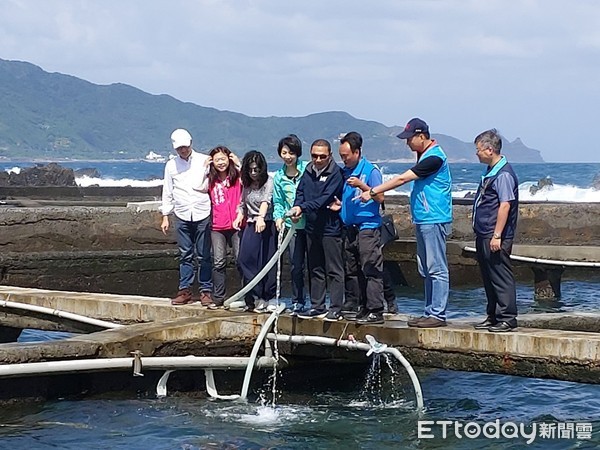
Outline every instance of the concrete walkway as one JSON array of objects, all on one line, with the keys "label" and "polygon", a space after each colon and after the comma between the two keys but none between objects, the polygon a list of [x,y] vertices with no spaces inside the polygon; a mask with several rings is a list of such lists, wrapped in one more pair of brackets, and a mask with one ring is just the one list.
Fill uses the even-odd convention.
[{"label": "concrete walkway", "polygon": [[[301,320],[283,314],[278,321],[278,331],[285,334],[311,335],[347,340],[349,335],[362,342],[367,334],[371,334],[379,341],[398,348],[414,366],[508,374],[593,383],[600,383],[600,313],[527,315],[519,317],[521,326],[516,332],[497,334],[473,329],[472,325],[482,319],[478,317],[451,321],[449,327],[433,329],[418,329],[406,327],[407,315],[390,316],[384,325],[358,326],[353,322],[342,321],[331,323],[320,320]],[[141,351],[144,356],[231,355],[247,356],[267,315],[208,310],[196,304],[173,308],[165,298],[56,291],[0,286],[0,299],[52,308],[103,320],[128,325],[121,328],[103,331],[89,327],[93,333],[79,335],[65,340],[30,344],[0,344],[0,364],[68,359],[129,356],[132,351]],[[0,311],[0,326],[16,328],[37,328],[47,330],[82,331],[86,327],[58,317],[49,317],[3,307]],[[308,357],[315,360],[332,358],[353,361],[364,359],[364,355],[337,348],[327,348],[310,345],[279,344],[279,350],[289,360]]]}]

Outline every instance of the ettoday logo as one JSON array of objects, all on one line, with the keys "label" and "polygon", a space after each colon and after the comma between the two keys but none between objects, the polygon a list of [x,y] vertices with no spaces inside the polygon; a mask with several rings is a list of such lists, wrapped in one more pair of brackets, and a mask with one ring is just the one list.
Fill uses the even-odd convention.
[{"label": "ettoday logo", "polygon": [[491,439],[523,439],[529,445],[537,439],[591,439],[592,431],[592,423],[563,422],[553,423],[538,423],[534,422],[529,425],[523,423],[509,422],[501,423],[498,418],[494,421],[483,423],[447,420],[427,421],[418,421],[418,439],[431,439],[438,438],[445,439],[452,435],[459,439],[475,439],[481,437]]}]

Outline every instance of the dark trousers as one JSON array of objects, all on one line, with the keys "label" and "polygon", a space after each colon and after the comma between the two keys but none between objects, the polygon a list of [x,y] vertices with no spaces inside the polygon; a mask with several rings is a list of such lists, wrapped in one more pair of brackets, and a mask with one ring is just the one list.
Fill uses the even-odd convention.
[{"label": "dark trousers", "polygon": [[344,270],[342,241],[342,237],[322,236],[307,233],[308,259],[308,269],[311,282],[310,285],[311,308],[321,311],[325,311],[326,307],[325,300],[327,287],[329,288],[330,306],[330,310],[337,311],[341,311],[343,303],[344,291]]},{"label": "dark trousers", "polygon": [[476,237],[476,254],[487,298],[487,315],[492,321],[505,322],[514,327],[517,327],[517,319],[516,287],[510,257],[512,250],[513,240],[503,240],[501,243],[501,250],[493,253],[490,248],[490,238],[486,238]]},{"label": "dark trousers", "polygon": [[383,270],[383,290],[385,302],[387,303],[388,308],[388,312],[392,312],[394,313],[397,311],[396,298],[395,292],[393,288],[393,281],[389,271]]},{"label": "dark trousers", "polygon": [[[276,249],[276,233],[275,226],[273,221],[266,221],[266,227],[264,231],[258,234],[255,230],[255,223],[249,222],[243,232],[241,237],[238,261],[243,277],[244,284],[249,283],[265,266],[275,253]],[[267,274],[246,296],[246,304],[250,306],[254,306],[254,300],[258,299],[269,300],[275,298],[276,292],[276,266],[275,264]]]},{"label": "dark trousers", "polygon": [[304,283],[306,252],[307,254],[307,242],[305,230],[301,229],[295,231],[295,235],[291,240],[288,248],[289,256],[289,260],[291,267],[292,295],[292,302],[303,304],[305,303]]},{"label": "dark trousers", "polygon": [[360,230],[356,227],[346,227],[345,232],[345,286],[346,299],[343,310],[354,310],[359,305],[364,304],[369,311],[382,312],[384,303],[383,266],[383,258],[381,246],[380,229],[368,229]]},{"label": "dark trousers", "polygon": [[211,233],[213,259],[213,268],[212,272],[213,284],[213,299],[214,303],[220,305],[224,302],[226,293],[226,276],[227,254],[227,248],[231,246],[236,267],[239,254],[239,231],[232,229],[228,230],[213,230]]}]

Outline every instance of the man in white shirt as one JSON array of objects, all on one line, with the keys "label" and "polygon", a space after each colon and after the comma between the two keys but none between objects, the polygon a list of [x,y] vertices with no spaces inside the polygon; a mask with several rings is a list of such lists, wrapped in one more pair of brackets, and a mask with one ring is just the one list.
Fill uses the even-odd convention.
[{"label": "man in white shirt", "polygon": [[162,232],[166,235],[170,227],[169,215],[174,214],[178,246],[180,251],[179,288],[177,295],[170,302],[174,305],[185,305],[193,302],[191,288],[194,282],[195,268],[194,261],[197,257],[198,271],[198,280],[200,288],[200,300],[204,307],[212,303],[211,207],[209,195],[206,190],[206,168],[209,157],[192,150],[192,137],[186,129],[176,129],[171,135],[172,144],[177,153],[177,157],[170,159],[165,166],[161,211],[163,215],[161,226]]}]

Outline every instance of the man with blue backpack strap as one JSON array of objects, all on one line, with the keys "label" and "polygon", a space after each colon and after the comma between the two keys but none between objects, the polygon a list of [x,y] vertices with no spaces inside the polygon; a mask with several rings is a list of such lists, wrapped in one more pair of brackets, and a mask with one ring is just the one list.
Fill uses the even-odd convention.
[{"label": "man with blue backpack strap", "polygon": [[339,154],[344,164],[343,173],[345,183],[343,189],[341,201],[337,201],[333,208],[340,207],[340,214],[344,227],[345,273],[345,300],[343,318],[363,324],[380,324],[384,322],[383,314],[384,306],[383,261],[380,230],[382,222],[380,211],[380,204],[383,200],[383,196],[368,202],[362,202],[360,197],[362,192],[382,183],[382,175],[379,169],[363,156],[362,151],[363,138],[359,133],[353,131],[344,135],[340,140]]},{"label": "man with blue backpack strap", "polygon": [[432,328],[446,326],[446,313],[449,291],[449,275],[446,254],[446,238],[451,234],[452,218],[452,201],[451,196],[452,180],[446,155],[437,142],[431,138],[427,123],[418,118],[413,118],[407,124],[402,132],[396,136],[401,139],[406,139],[408,147],[417,154],[417,164],[405,172],[382,184],[362,193],[361,198],[365,202],[377,197],[381,194],[409,182],[413,182],[410,199],[411,213],[417,240],[417,262],[420,275],[424,278],[425,306],[424,316],[407,321],[409,327]]}]

